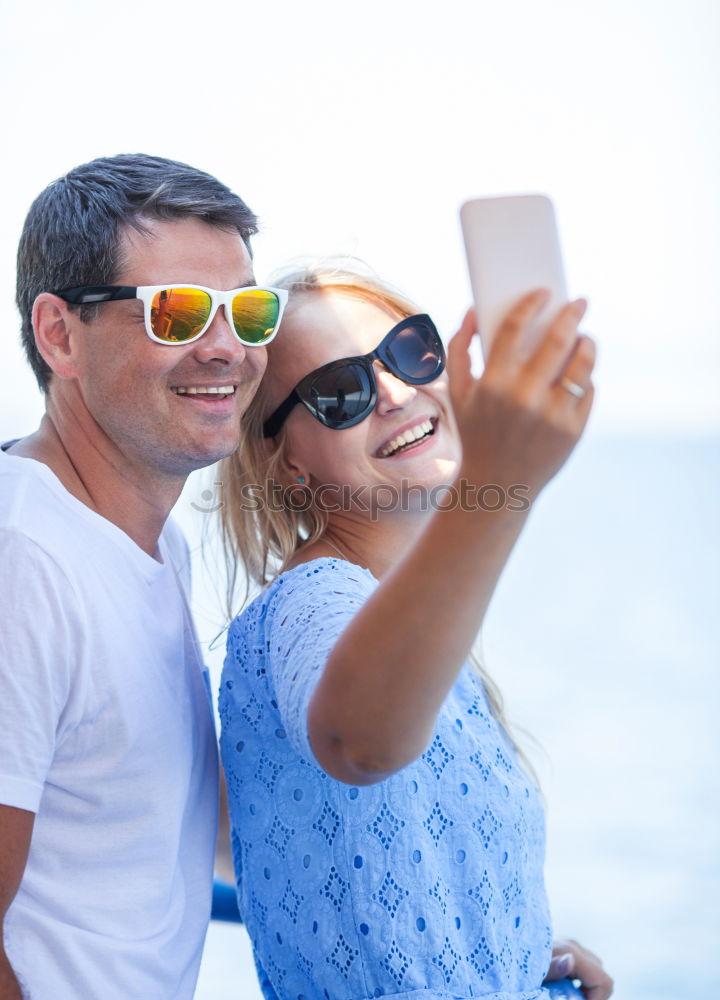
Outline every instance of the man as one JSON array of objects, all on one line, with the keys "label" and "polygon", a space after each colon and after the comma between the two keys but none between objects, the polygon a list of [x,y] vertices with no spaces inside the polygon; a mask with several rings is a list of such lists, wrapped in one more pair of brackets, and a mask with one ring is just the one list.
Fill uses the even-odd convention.
[{"label": "man", "polygon": [[0,949],[0,998],[178,1000],[192,998],[209,914],[217,807],[217,754],[209,693],[179,575],[187,578],[187,552],[176,530],[165,521],[189,473],[230,453],[238,442],[240,416],[255,391],[267,361],[263,345],[276,330],[283,303],[270,291],[243,291],[254,283],[249,244],[257,219],[239,198],[215,179],[181,163],[134,154],[94,160],[48,186],[31,207],[18,250],[18,296],[25,350],[47,401],[40,429],[0,452],[0,853],[0,918],[4,917],[4,949]]}]

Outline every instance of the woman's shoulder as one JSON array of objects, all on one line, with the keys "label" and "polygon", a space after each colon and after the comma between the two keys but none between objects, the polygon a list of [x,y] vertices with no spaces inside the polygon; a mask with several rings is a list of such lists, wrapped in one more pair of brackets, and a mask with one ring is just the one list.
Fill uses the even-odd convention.
[{"label": "woman's shoulder", "polygon": [[346,559],[335,556],[317,556],[296,564],[282,573],[269,585],[268,590],[278,586],[291,584],[297,586],[300,581],[317,579],[334,583],[342,579],[353,581],[364,581],[376,585],[378,581],[368,569]]},{"label": "woman's shoulder", "polygon": [[302,564],[281,574],[231,623],[221,682],[220,711],[224,733],[235,732],[231,724],[234,717],[241,728],[243,720],[255,720],[255,733],[281,728],[297,753],[307,761],[314,762],[306,731],[307,705],[327,659],[339,635],[365,601],[376,582],[369,572],[343,560],[322,558]]},{"label": "woman's shoulder", "polygon": [[332,557],[321,557],[300,564],[280,574],[235,617],[228,630],[228,647],[234,646],[252,636],[280,627],[284,629],[296,627],[325,609],[331,614],[340,614],[344,609],[355,608],[368,597],[378,582],[370,571],[343,559]]}]

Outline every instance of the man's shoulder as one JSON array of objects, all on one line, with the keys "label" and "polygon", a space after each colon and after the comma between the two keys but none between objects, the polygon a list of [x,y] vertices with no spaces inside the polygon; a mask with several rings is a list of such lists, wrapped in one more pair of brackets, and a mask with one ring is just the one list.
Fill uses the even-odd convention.
[{"label": "man's shoulder", "polygon": [[74,507],[77,503],[63,487],[48,467],[32,459],[0,455],[0,529],[15,536],[24,537],[42,547],[47,540],[72,534],[77,515]]},{"label": "man's shoulder", "polygon": [[43,566],[53,579],[57,576],[71,582],[76,590],[85,592],[96,585],[98,573],[117,573],[126,562],[122,556],[122,532],[84,504],[67,490],[49,467],[34,459],[0,455],[0,555],[8,565],[3,575],[6,585],[14,573],[25,581],[28,572],[22,564],[26,558],[38,569]]},{"label": "man's shoulder", "polygon": [[[87,506],[67,491],[50,468],[35,460],[0,454],[0,549],[6,554],[11,551],[20,559],[23,549],[34,552],[34,559],[43,556],[72,577],[78,577],[80,587],[93,566],[119,573],[125,566],[132,574],[151,575],[156,564],[147,558],[121,529]],[[162,531],[159,544],[163,562],[168,562],[175,568],[187,591],[190,578],[190,555],[182,530],[169,518]]]}]

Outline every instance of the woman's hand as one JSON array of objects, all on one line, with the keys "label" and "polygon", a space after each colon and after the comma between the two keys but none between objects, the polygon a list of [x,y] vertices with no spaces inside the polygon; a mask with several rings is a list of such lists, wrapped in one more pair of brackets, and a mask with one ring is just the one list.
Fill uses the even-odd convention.
[{"label": "woman's hand", "polygon": [[588,304],[581,299],[564,306],[529,358],[521,352],[526,331],[547,301],[548,293],[540,289],[524,297],[505,318],[493,342],[482,376],[477,380],[471,374],[468,350],[475,331],[474,313],[469,312],[448,348],[448,369],[452,402],[463,446],[463,474],[475,480],[504,486],[525,485],[532,501],[568,457],[585,427],[593,401],[591,375],[595,360],[595,344],[589,337],[579,334],[577,329]]},{"label": "woman's hand", "polygon": [[562,939],[554,942],[550,967],[545,981],[550,982],[565,978],[580,980],[580,990],[588,1000],[607,1000],[613,992],[614,983],[604,970],[600,958],[573,939]]}]

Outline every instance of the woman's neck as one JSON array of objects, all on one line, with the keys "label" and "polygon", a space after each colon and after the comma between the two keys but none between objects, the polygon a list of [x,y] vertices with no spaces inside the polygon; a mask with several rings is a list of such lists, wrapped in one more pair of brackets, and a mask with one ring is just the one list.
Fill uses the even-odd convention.
[{"label": "woman's neck", "polygon": [[292,567],[319,557],[335,555],[366,568],[379,580],[403,556],[417,539],[428,517],[405,513],[401,515],[379,514],[376,519],[330,516],[328,526],[322,537],[299,551],[288,566]]}]

